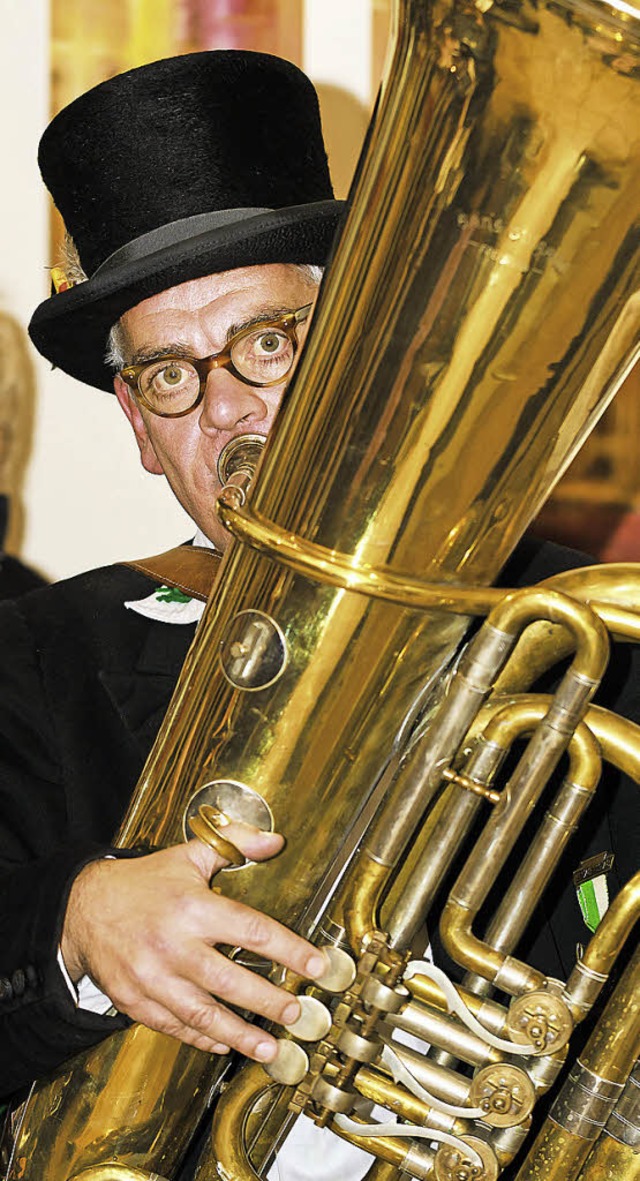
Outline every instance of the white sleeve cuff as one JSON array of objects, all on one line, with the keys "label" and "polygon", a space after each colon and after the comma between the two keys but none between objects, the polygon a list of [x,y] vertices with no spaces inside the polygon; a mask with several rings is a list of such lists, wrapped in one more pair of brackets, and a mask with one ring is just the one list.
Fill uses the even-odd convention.
[{"label": "white sleeve cuff", "polygon": [[58,947],[57,956],[57,962],[69,991],[77,1008],[87,1010],[100,1015],[115,1015],[116,1011],[109,997],[101,991],[89,976],[85,975],[78,982],[77,986],[73,984],[66,968],[60,947]]}]

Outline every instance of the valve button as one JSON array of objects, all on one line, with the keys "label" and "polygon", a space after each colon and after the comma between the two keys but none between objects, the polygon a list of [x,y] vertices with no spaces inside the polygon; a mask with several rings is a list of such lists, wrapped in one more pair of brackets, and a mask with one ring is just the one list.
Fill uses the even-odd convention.
[{"label": "valve button", "polygon": [[327,960],[327,968],[321,977],[315,979],[314,983],[326,991],[334,993],[343,992],[353,984],[356,976],[356,966],[351,956],[341,949],[330,945],[325,945],[320,949]]},{"label": "valve button", "polygon": [[284,1039],[279,1039],[277,1056],[272,1062],[263,1064],[263,1068],[270,1077],[276,1082],[288,1085],[298,1085],[305,1076],[309,1068],[309,1059],[304,1049],[295,1042]]},{"label": "valve button", "polygon": [[303,1041],[317,1041],[325,1037],[331,1028],[332,1020],[330,1012],[322,1002],[316,998],[310,996],[302,995],[297,998],[300,1004],[300,1016],[293,1022],[284,1026],[289,1033]]}]

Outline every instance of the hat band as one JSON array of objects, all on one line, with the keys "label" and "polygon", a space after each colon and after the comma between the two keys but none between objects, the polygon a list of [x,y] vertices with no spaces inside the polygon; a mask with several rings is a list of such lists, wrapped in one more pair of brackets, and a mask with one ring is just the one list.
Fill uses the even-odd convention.
[{"label": "hat band", "polygon": [[164,249],[211,231],[236,222],[274,211],[270,208],[261,208],[241,207],[241,208],[212,211],[176,220],[140,236],[121,247],[106,258],[92,274],[92,278],[117,269],[124,264],[137,261]]}]

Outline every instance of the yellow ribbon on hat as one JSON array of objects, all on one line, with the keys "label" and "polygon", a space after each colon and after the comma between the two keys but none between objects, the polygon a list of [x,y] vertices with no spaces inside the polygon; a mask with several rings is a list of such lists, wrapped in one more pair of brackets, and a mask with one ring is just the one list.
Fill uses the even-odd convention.
[{"label": "yellow ribbon on hat", "polygon": [[51,266],[51,277],[56,293],[60,293],[69,289],[75,285],[73,281],[69,279],[66,272],[62,266]]}]

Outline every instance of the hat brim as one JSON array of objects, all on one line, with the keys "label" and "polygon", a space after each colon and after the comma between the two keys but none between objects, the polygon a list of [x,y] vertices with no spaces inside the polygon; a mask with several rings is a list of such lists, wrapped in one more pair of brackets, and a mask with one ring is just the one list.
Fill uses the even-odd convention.
[{"label": "hat brim", "polygon": [[347,204],[336,199],[319,202],[274,210],[191,237],[102,273],[65,291],[52,296],[38,306],[29,325],[29,333],[35,346],[54,366],[86,384],[109,392],[113,392],[113,372],[104,360],[110,330],[124,312],[161,291],[196,278],[237,268],[274,263],[300,263],[325,265]]}]

